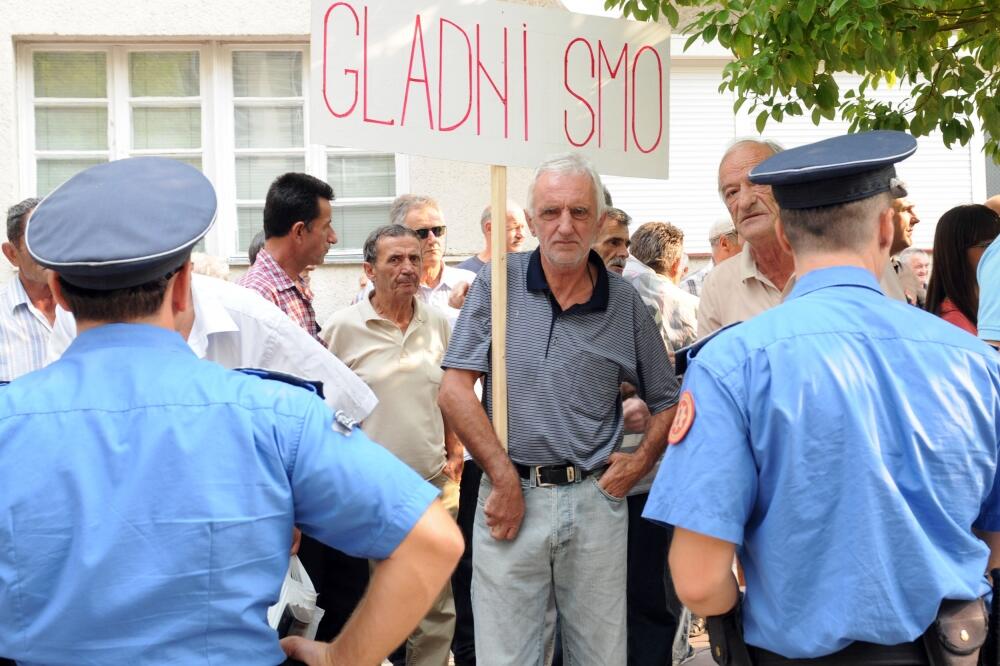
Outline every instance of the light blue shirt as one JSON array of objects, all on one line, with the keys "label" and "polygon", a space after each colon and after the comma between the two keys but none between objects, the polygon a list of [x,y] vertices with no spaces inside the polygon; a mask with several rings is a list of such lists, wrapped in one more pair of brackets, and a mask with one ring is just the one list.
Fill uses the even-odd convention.
[{"label": "light blue shirt", "polygon": [[685,437],[668,448],[643,516],[737,544],[746,579],[744,621],[746,642],[791,658],[812,658],[836,652],[856,640],[892,645],[916,639],[932,623],[942,599],[969,600],[986,594],[987,547],[970,529],[1000,530],[1000,497],[996,474],[1000,425],[1000,356],[972,336],[930,314],[884,296],[872,274],[859,268],[841,267],[808,272],[798,282],[785,303],[721,333],[703,347],[690,364],[682,389],[693,396],[694,419]]},{"label": "light blue shirt", "polygon": [[17,275],[13,275],[6,284],[0,287],[0,381],[8,381],[43,367],[46,361],[47,347],[52,328],[45,315],[33,305]]},{"label": "light blue shirt", "polygon": [[980,261],[977,272],[979,288],[979,302],[977,318],[977,333],[982,340],[1000,341],[1000,237],[987,248]]},{"label": "light blue shirt", "polygon": [[346,436],[334,429],[331,412],[319,398],[300,388],[237,373],[198,359],[178,334],[151,326],[117,323],[82,332],[58,362],[0,388],[0,653],[23,664],[232,664],[272,666],[285,660],[274,631],[267,626],[266,609],[277,600],[288,559],[293,523],[313,537],[355,556],[383,559],[395,549],[437,495],[437,491],[357,429]]}]

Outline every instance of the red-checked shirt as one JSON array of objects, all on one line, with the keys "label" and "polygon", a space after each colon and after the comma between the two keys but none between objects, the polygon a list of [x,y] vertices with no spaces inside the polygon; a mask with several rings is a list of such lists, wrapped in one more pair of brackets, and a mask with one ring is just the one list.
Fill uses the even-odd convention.
[{"label": "red-checked shirt", "polygon": [[254,291],[272,302],[322,344],[319,334],[320,330],[312,304],[313,294],[306,279],[301,277],[294,281],[263,247],[258,254],[254,263],[247,272],[239,279],[238,284]]}]

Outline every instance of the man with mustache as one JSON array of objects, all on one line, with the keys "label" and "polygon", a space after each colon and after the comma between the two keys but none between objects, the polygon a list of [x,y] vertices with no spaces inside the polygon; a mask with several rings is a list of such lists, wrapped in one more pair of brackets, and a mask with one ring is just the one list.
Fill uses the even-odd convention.
[{"label": "man with mustache", "polygon": [[741,139],[731,145],[721,159],[718,174],[718,191],[730,214],[737,232],[745,242],[743,249],[733,260],[721,263],[705,279],[698,311],[698,337],[704,337],[723,327],[749,318],[780,303],[784,293],[793,286],[794,261],[779,245],[774,228],[780,214],[769,185],[752,184],[747,175],[754,166],[783,150],[781,145],[769,140]]},{"label": "man with mustache", "polygon": [[629,252],[630,240],[628,226],[632,219],[627,213],[617,208],[608,208],[606,212],[603,227],[597,240],[592,247],[600,256],[609,270],[622,275],[629,258]]},{"label": "man with mustache", "polygon": [[[464,449],[446,423],[436,402],[442,376],[441,362],[449,341],[450,329],[444,314],[417,299],[422,271],[421,244],[414,230],[402,225],[386,225],[371,232],[364,245],[364,270],[374,290],[367,297],[350,307],[336,312],[324,325],[322,336],[329,349],[372,388],[380,402],[364,422],[365,431],[443,493],[440,498],[453,517],[457,514]],[[455,612],[450,583],[445,585],[430,611],[407,641],[405,663],[411,666],[446,666],[454,630]]]}]

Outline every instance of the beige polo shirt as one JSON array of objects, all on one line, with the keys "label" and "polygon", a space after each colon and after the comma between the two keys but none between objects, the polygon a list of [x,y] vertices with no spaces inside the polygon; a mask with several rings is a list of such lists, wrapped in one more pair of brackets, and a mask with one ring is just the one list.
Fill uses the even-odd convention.
[{"label": "beige polo shirt", "polygon": [[361,425],[367,435],[390,451],[427,480],[438,474],[445,464],[444,429],[442,416],[437,400],[443,374],[441,362],[449,341],[450,331],[446,317],[433,308],[429,308],[418,299],[414,299],[414,316],[405,332],[378,314],[367,297],[356,304],[336,312],[325,323],[321,335],[328,348],[370,387],[378,399],[378,404]]},{"label": "beige polo shirt", "polygon": [[698,337],[702,338],[725,326],[747,320],[765,310],[778,305],[794,286],[794,276],[790,277],[784,290],[779,290],[758,268],[750,252],[750,246],[747,242],[739,254],[715,266],[706,278],[703,287],[698,309]]}]

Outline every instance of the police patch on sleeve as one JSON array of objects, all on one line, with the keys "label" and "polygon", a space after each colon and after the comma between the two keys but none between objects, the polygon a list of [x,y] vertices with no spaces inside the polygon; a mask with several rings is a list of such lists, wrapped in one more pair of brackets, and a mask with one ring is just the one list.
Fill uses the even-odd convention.
[{"label": "police patch on sleeve", "polygon": [[686,390],[681,396],[669,434],[668,439],[668,443],[672,445],[679,444],[687,434],[695,418],[695,404],[691,392]]}]

